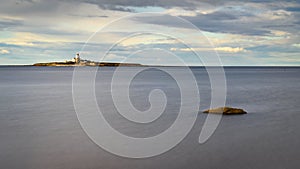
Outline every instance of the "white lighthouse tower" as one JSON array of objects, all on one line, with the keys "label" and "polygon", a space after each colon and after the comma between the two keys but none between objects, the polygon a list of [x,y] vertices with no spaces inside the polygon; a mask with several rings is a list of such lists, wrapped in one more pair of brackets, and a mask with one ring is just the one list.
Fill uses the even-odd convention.
[{"label": "white lighthouse tower", "polygon": [[79,53],[76,53],[76,55],[74,59],[75,59],[75,63],[78,64],[80,63],[80,57]]}]

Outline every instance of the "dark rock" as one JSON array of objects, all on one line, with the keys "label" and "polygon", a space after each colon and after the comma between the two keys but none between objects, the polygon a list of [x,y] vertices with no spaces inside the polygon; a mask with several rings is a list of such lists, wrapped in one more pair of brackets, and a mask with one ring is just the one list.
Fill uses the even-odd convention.
[{"label": "dark rock", "polygon": [[220,107],[218,108],[206,110],[202,113],[210,113],[217,114],[230,115],[243,114],[247,114],[247,112],[242,109],[227,107]]}]

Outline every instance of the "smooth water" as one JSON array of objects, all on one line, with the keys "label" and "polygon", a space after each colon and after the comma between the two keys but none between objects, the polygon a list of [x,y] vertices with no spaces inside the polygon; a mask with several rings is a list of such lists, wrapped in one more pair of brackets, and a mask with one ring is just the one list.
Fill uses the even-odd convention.
[{"label": "smooth water", "polygon": [[[226,105],[246,109],[248,115],[230,116],[223,116],[221,122],[212,137],[204,144],[198,144],[198,138],[205,119],[207,115],[200,113],[192,130],[183,141],[174,148],[167,152],[158,156],[144,159],[135,159],[123,158],[106,152],[93,143],[81,128],[74,109],[72,97],[72,77],[74,68],[70,67],[0,67],[0,168],[113,168],[179,168],[197,168],[228,169],[241,168],[245,169],[264,168],[277,169],[296,168],[300,166],[300,140],[300,75],[300,68],[275,67],[271,68],[255,67],[231,67],[225,69],[227,84],[227,101]],[[152,123],[148,124],[138,124],[132,123],[120,116],[113,104],[110,94],[110,81],[115,68],[102,67],[96,77],[95,88],[98,105],[104,110],[104,116],[115,129],[124,134],[134,137],[147,137],[156,135],[169,128],[177,116],[180,106],[180,92],[175,80],[167,74],[156,69],[152,68],[139,74],[132,82],[129,92],[132,103],[139,111],[146,111],[150,106],[148,99],[149,92],[154,89],[162,89],[168,99],[165,111],[161,117]],[[208,75],[204,68],[192,68],[199,87],[200,97],[200,111],[209,108],[211,90]],[[134,67],[122,68],[123,71],[135,71]],[[170,70],[180,72],[182,68],[170,67]],[[89,68],[82,68],[78,71],[88,71]]]}]

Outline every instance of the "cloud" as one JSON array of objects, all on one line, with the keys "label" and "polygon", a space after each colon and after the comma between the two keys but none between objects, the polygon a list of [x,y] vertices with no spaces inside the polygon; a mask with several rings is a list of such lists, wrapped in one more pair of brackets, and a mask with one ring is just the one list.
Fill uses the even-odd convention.
[{"label": "cloud", "polygon": [[127,58],[124,56],[117,55],[115,54],[110,53],[106,55],[105,56],[103,59],[105,61],[112,61],[116,62],[117,61],[121,62],[125,59]]},{"label": "cloud", "polygon": [[298,43],[296,44],[291,45],[294,47],[300,48],[300,43]]},{"label": "cloud", "polygon": [[[74,35],[73,29],[78,29],[91,31],[93,28],[101,26],[100,22],[108,22],[115,18],[112,15],[120,14],[124,16],[124,12],[133,12],[136,8],[155,7],[161,7],[166,9],[166,13],[172,15],[181,16],[191,22],[202,30],[212,32],[249,35],[269,35],[272,30],[276,30],[290,32],[299,30],[300,22],[298,18],[297,11],[299,4],[294,1],[281,1],[274,3],[270,0],[256,1],[258,0],[246,1],[242,1],[232,0],[226,1],[206,0],[202,1],[192,0],[115,0],[66,0],[61,1],[57,0],[49,1],[42,0],[36,1],[26,1],[22,0],[17,4],[5,1],[1,4],[0,13],[11,14],[15,16],[22,16],[25,21],[26,25],[28,31],[39,25],[45,29],[41,31],[50,34],[54,34],[58,33],[67,34],[69,29]],[[153,24],[164,24],[167,26],[177,27],[167,18],[154,18],[140,18],[141,22]],[[18,27],[20,23],[13,21],[0,23],[0,27]],[[87,22],[83,17],[90,18],[99,19],[99,21]],[[63,27],[56,23],[65,23]],[[73,21],[76,16],[79,22]],[[110,11],[119,11],[114,13]],[[98,10],[94,8],[98,6]],[[34,31],[40,31],[37,29]],[[83,18],[79,19],[80,16]]]},{"label": "cloud", "polygon": [[244,48],[240,47],[217,47],[215,48],[170,48],[171,51],[179,51],[184,52],[199,51],[206,51],[215,50],[221,52],[236,53],[241,52],[245,52],[246,50]]},{"label": "cloud", "polygon": [[215,6],[216,8],[229,4],[240,4],[241,6],[245,4],[245,3],[262,4],[268,4],[268,6],[270,6],[277,7],[278,5],[285,6],[287,10],[289,10],[294,11],[300,9],[293,6],[289,6],[285,4],[296,2],[293,0],[281,0],[276,2],[275,4],[273,0],[229,0],[225,1],[215,0],[200,0],[202,1],[196,0],[66,0],[64,1],[73,2],[82,2],[86,3],[95,4],[97,5],[101,8],[107,10],[128,11],[135,12],[134,8],[138,7],[142,8],[149,7],[161,7],[166,9],[175,8],[177,7],[190,10],[194,10],[202,6]]},{"label": "cloud", "polygon": [[11,52],[8,50],[4,49],[0,49],[0,54],[9,54]]},{"label": "cloud", "polygon": [[120,17],[124,15],[124,12],[108,11],[100,9],[97,5],[88,3],[73,1],[60,1],[56,0],[50,1],[41,0],[35,2],[21,1],[17,4],[12,1],[5,1],[1,2],[0,9],[0,30],[7,30],[17,32],[29,32],[37,34],[51,35],[70,36],[77,37],[81,35],[85,39],[94,32],[112,20]]},{"label": "cloud", "polygon": [[0,30],[6,30],[13,27],[21,26],[23,25],[22,21],[9,19],[5,19],[0,17]]},{"label": "cloud", "polygon": [[[165,15],[158,17],[137,17],[130,20],[124,19],[121,24],[115,25],[114,29],[109,30],[89,43],[89,52],[93,53],[92,56],[96,58],[105,45],[109,46],[124,36],[131,33],[130,31],[137,27],[149,31],[153,24],[162,26],[159,28],[174,31],[186,31],[185,35],[196,41],[198,39],[189,33],[190,31],[188,26],[173,21],[171,16],[179,16],[189,21],[205,33],[211,33],[208,37],[217,47],[216,49],[224,55],[233,55],[233,53],[246,56],[253,57],[265,56],[271,51],[275,51],[280,54],[284,55],[293,52],[299,51],[300,25],[300,5],[298,1],[292,0],[279,1],[267,0],[230,0],[226,1],[212,0],[118,0],[22,0],[13,1],[1,0],[0,13],[0,47],[4,48],[17,58],[26,62],[36,62],[43,58],[53,62],[53,56],[57,56],[56,60],[64,57],[68,58],[81,48],[90,35],[103,26],[118,18],[126,15],[130,12],[157,11],[165,13]],[[139,50],[139,44],[166,49],[172,49],[181,53],[186,54],[189,49],[176,45],[174,41],[170,40],[162,40],[158,38],[154,39],[150,37],[130,39],[121,44],[123,48],[119,47],[115,53],[119,56],[123,56],[124,52],[131,50]],[[199,47],[193,50],[207,50],[204,45]],[[11,58],[4,54],[2,57]],[[231,64],[229,58],[227,63]],[[115,32],[123,32],[120,34]]]},{"label": "cloud", "polygon": [[[183,16],[182,18],[189,21],[201,30],[210,32],[225,33],[237,34],[252,35],[263,35],[270,34],[271,31],[262,27],[260,23],[255,22],[251,23],[251,20],[246,21],[244,20],[240,20],[240,17],[234,14],[223,11],[217,11],[207,14],[198,14],[195,16]],[[152,24],[163,25],[170,27],[188,28],[189,25],[182,24],[178,24],[171,16],[166,14],[167,15],[157,16],[135,17],[134,20],[139,22]],[[253,23],[253,27],[248,25]]]},{"label": "cloud", "polygon": [[102,18],[106,18],[110,16],[104,15],[94,15],[90,14],[86,15],[85,13],[85,15],[71,14],[70,15],[70,16],[81,17],[94,18],[98,18],[96,17]]},{"label": "cloud", "polygon": [[299,4],[291,1],[284,2],[282,1],[275,4],[270,1],[247,1],[243,2],[235,1],[221,1],[224,3],[216,3],[216,6],[209,5],[210,1],[202,6],[193,1],[195,4],[195,9],[191,10],[188,9],[175,7],[167,10],[166,15],[161,17],[144,17],[136,18],[137,21],[152,24],[157,24],[174,27],[185,27],[185,25],[179,25],[175,22],[173,22],[167,14],[178,16],[189,21],[201,30],[210,32],[234,34],[257,36],[268,36],[272,34],[272,31],[281,31],[295,33],[300,29],[300,13],[286,10],[287,7],[294,6],[299,6]]},{"label": "cloud", "polygon": [[10,37],[4,38],[0,38],[0,43],[14,46],[27,47],[31,47],[40,45],[42,45],[38,43],[53,43],[66,42],[67,40],[63,38],[55,37],[46,37],[32,33],[24,32],[14,32]]},{"label": "cloud", "polygon": [[133,47],[137,45],[155,45],[153,44],[160,45],[166,44],[170,45],[179,42],[175,39],[173,39],[169,37],[164,37],[160,35],[146,34],[139,34],[141,35],[134,36],[124,40],[120,42],[120,45],[127,47]]},{"label": "cloud", "polygon": [[94,4],[98,5],[100,8],[108,10],[125,11],[130,12],[134,12],[134,7],[161,7],[165,8],[180,7],[187,8],[191,9],[194,8],[196,1],[184,0],[136,0],[78,0],[76,1]]},{"label": "cloud", "polygon": [[243,48],[241,47],[218,47],[214,49],[217,51],[224,52],[234,53],[243,52],[247,51]]}]

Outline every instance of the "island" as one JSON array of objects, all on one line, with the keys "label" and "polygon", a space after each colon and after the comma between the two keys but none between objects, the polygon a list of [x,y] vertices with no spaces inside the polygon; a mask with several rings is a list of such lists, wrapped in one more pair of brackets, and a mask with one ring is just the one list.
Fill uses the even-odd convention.
[{"label": "island", "polygon": [[99,62],[87,60],[81,59],[79,53],[77,53],[73,60],[67,60],[63,62],[56,62],[40,63],[36,63],[32,65],[35,66],[110,66],[114,67],[121,66],[143,66],[142,64],[134,63],[126,63],[108,62]]}]

